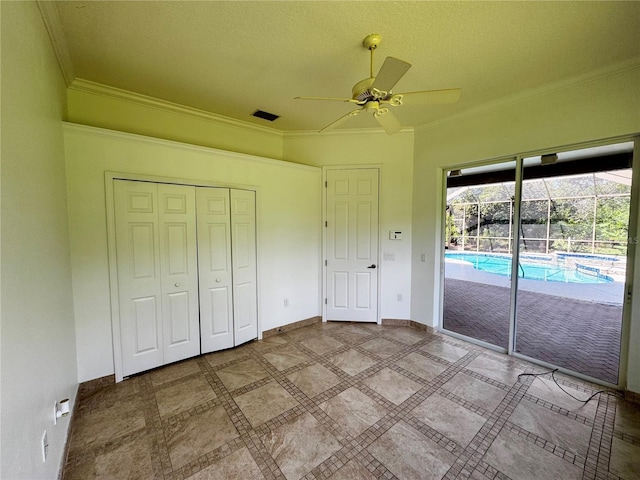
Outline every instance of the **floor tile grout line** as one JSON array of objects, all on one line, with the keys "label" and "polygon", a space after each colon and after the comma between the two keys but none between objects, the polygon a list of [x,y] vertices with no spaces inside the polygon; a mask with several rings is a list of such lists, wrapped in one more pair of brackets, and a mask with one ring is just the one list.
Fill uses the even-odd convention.
[{"label": "floor tile grout line", "polygon": [[612,436],[626,443],[634,445],[640,445],[640,436],[633,436],[629,434],[617,431],[614,429]]},{"label": "floor tile grout line", "polygon": [[525,401],[535,404],[555,413],[565,416],[591,427],[594,425],[594,420],[582,415],[558,406],[548,401],[541,398],[528,393],[526,393],[523,398]]},{"label": "floor tile grout line", "polygon": [[[541,446],[541,443],[545,444],[541,447],[557,456],[583,468],[586,462],[586,451],[584,455],[571,452],[559,445],[555,444],[551,441],[539,436],[533,432],[529,431],[522,427],[509,421],[507,421],[503,427],[521,437],[530,443]],[[572,461],[568,459],[572,457]]]},{"label": "floor tile grout line", "polygon": [[[153,444],[157,449],[155,453],[159,458],[154,459],[154,451],[150,451],[152,458],[152,466],[154,470],[154,475],[158,478],[162,478],[171,472],[173,468],[171,461],[164,427],[163,429],[153,383],[149,377],[140,378],[140,388],[142,395],[142,399],[146,404],[144,409],[145,421],[150,420],[149,425],[154,430],[151,434],[155,441]],[[160,464],[158,468],[158,459]]]},{"label": "floor tile grout line", "polygon": [[[464,451],[458,458],[450,470],[456,474],[450,478],[461,479],[465,477],[460,473],[464,470],[472,472],[477,466],[479,462],[485,455],[491,445],[502,429],[508,418],[503,418],[503,412],[509,409],[513,410],[533,381],[533,377],[529,377],[524,382],[516,382],[513,386],[510,393],[506,395],[497,407],[491,412],[491,416],[467,446]],[[489,443],[485,439],[490,439]]]},{"label": "floor tile grout line", "polygon": [[598,440],[597,452],[593,452],[589,447],[587,459],[593,461],[592,457],[597,455],[596,462],[596,478],[601,475],[607,475],[609,471],[610,456],[613,440],[613,436],[615,417],[617,406],[616,402],[612,400],[609,395],[599,395],[598,408],[596,414],[596,419],[601,419],[601,422],[595,422],[592,432],[592,440],[594,437]]}]

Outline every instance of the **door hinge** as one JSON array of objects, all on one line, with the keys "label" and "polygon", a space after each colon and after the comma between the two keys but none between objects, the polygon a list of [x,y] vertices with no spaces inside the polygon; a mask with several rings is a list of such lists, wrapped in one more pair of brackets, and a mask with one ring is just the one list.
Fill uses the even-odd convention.
[{"label": "door hinge", "polygon": [[328,221],[325,221],[325,227],[328,227]]},{"label": "door hinge", "polygon": [[325,305],[327,305],[327,298],[325,298],[324,301]]},{"label": "door hinge", "polygon": [[326,259],[324,262],[325,267],[326,266],[328,266],[328,263]]},{"label": "door hinge", "polygon": [[328,188],[328,181],[325,181],[324,184],[325,188]]}]

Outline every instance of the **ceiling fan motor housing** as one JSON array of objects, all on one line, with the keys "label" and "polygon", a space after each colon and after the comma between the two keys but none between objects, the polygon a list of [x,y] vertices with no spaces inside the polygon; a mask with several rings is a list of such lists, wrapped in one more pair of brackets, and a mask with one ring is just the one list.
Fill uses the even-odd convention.
[{"label": "ceiling fan motor housing", "polygon": [[360,101],[366,101],[374,97],[369,89],[375,80],[375,76],[370,78],[364,79],[355,84],[352,90],[352,99]]}]

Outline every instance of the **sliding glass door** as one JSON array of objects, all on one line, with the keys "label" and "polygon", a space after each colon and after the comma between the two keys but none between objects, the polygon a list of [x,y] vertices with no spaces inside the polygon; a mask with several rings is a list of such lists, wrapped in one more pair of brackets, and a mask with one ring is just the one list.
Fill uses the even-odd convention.
[{"label": "sliding glass door", "polygon": [[[514,348],[515,352],[612,384],[618,383],[629,226],[629,215],[631,202],[632,152],[630,144],[570,152],[553,156],[524,158],[523,165],[519,245],[519,263],[523,271],[517,283],[517,310]],[[562,160],[568,155],[577,156],[580,160]]]},{"label": "sliding glass door", "polygon": [[618,384],[623,316],[630,248],[629,233],[631,202],[633,142],[528,157],[487,166],[448,172],[444,263],[443,312],[442,327],[445,332],[479,341],[512,354],[557,367],[608,384]]},{"label": "sliding glass door", "polygon": [[515,174],[516,159],[482,167],[449,172],[447,179],[447,205],[445,215],[444,311],[443,328],[451,332],[473,338],[487,344],[507,349],[509,341],[511,270]]}]

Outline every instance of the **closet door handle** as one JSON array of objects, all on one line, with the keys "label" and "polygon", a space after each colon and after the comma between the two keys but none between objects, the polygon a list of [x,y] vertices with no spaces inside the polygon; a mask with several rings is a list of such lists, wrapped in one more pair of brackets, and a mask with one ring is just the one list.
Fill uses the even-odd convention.
[{"label": "closet door handle", "polygon": [[371,265],[366,268],[371,269],[375,269],[376,267],[376,265],[374,264]]}]

